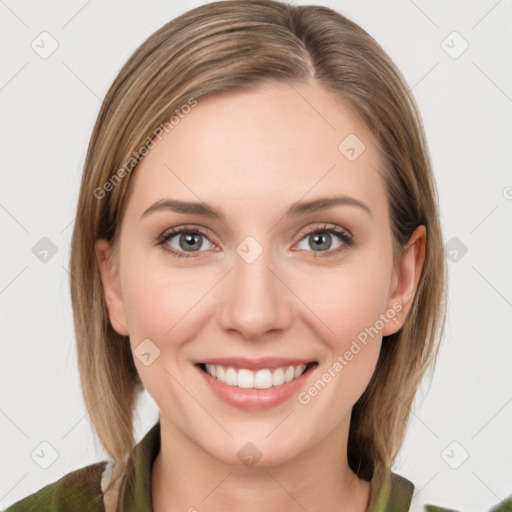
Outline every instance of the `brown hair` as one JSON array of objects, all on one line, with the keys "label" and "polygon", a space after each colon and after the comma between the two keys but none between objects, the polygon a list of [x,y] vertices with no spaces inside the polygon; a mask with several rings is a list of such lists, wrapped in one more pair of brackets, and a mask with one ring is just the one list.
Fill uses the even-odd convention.
[{"label": "brown hair", "polygon": [[427,368],[433,368],[445,322],[446,273],[435,183],[420,115],[403,77],[379,44],[359,26],[329,8],[318,6],[292,6],[272,0],[233,0],[212,3],[190,10],[157,30],[138,48],[123,67],[107,93],[93,130],[84,167],[71,248],[71,290],[81,382],[85,402],[100,440],[115,463],[125,489],[133,454],[133,414],[138,392],[142,389],[127,337],[119,335],[110,324],[94,250],[95,241],[102,238],[115,242],[120,230],[131,175],[144,151],[175,111],[195,99],[220,92],[249,90],[267,81],[304,82],[313,80],[351,105],[375,137],[386,164],[381,170],[387,189],[394,247],[398,255],[416,227],[424,224],[427,233],[424,264],[413,304],[405,323],[398,333],[385,337],[374,376],[352,411],[348,448],[349,464],[359,477],[370,480],[375,470],[390,470],[404,437],[414,397]]}]

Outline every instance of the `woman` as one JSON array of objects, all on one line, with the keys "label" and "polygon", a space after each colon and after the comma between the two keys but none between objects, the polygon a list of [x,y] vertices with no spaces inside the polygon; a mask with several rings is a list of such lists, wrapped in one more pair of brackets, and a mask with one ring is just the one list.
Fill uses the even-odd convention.
[{"label": "woman", "polygon": [[[403,78],[381,47],[360,27],[328,8],[315,6],[294,7],[270,0],[233,1],[210,3],[183,14],[151,35],[128,60],[106,95],[91,138],[83,174],[71,249],[71,289],[82,389],[93,425],[111,458],[73,472],[10,507],[7,511],[30,510],[164,511],[185,510],[295,510],[412,511],[413,483],[390,470],[404,437],[414,395],[426,371],[433,366],[445,322],[445,268],[435,186],[420,116]],[[160,420],[135,448],[132,419],[137,396],[145,388],[160,408]]]}]

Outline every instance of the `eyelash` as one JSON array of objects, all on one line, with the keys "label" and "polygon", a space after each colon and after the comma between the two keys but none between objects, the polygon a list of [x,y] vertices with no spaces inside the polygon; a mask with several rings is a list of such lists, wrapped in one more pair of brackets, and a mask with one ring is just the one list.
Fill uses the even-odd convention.
[{"label": "eyelash", "polygon": [[[353,237],[349,232],[343,229],[325,225],[320,228],[312,229],[301,233],[299,242],[313,234],[329,233],[339,237],[342,242],[341,246],[333,250],[323,251],[309,251],[315,253],[313,257],[329,257],[340,252],[345,250],[353,245]],[[155,245],[160,245],[166,251],[171,253],[178,258],[182,258],[197,257],[202,251],[192,252],[188,254],[163,245],[177,234],[198,234],[208,239],[208,235],[200,228],[194,227],[183,226],[178,228],[174,228],[166,231],[159,235],[154,241]]]}]

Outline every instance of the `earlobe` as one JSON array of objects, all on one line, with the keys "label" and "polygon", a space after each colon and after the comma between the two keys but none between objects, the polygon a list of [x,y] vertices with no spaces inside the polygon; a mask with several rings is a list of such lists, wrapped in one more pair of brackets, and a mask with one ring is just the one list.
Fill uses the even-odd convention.
[{"label": "earlobe", "polygon": [[122,335],[127,336],[129,333],[127,327],[127,317],[124,302],[121,291],[118,267],[111,244],[107,240],[101,239],[96,241],[95,248],[96,259],[99,267],[104,294],[105,299],[111,324],[115,331]]},{"label": "earlobe", "polygon": [[388,311],[395,311],[396,315],[393,317],[393,321],[387,323],[383,330],[383,335],[385,336],[393,334],[399,330],[403,324],[411,308],[423,267],[425,257],[426,229],[424,225],[420,225],[415,229],[403,251],[401,261],[396,272],[396,285],[387,305]]}]

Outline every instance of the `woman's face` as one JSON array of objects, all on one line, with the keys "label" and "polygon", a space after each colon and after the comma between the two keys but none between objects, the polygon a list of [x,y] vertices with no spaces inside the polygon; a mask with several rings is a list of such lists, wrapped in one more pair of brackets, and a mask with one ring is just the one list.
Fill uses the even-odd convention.
[{"label": "woman's face", "polygon": [[[98,241],[97,248],[111,321],[117,331],[129,335],[135,363],[144,386],[160,408],[162,429],[221,461],[232,464],[260,458],[258,464],[282,463],[328,440],[346,444],[351,409],[366,388],[377,362],[383,336],[397,331],[407,311],[410,292],[418,278],[413,252],[400,268],[393,269],[389,213],[380,159],[372,135],[347,106],[313,83],[299,85],[267,84],[256,92],[230,93],[199,99],[196,106],[148,152],[133,175],[117,253],[112,256],[106,241]],[[205,364],[219,379],[207,374]]]}]

